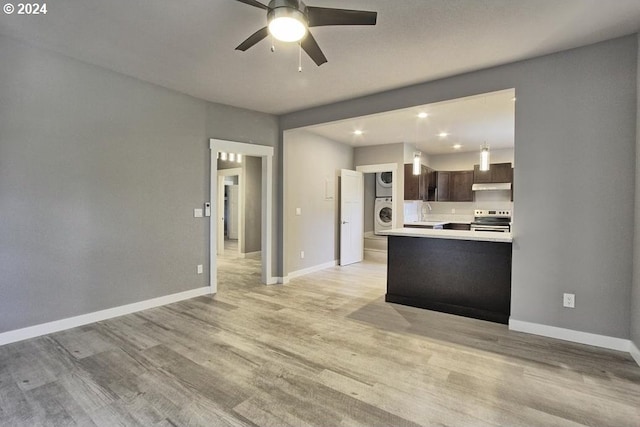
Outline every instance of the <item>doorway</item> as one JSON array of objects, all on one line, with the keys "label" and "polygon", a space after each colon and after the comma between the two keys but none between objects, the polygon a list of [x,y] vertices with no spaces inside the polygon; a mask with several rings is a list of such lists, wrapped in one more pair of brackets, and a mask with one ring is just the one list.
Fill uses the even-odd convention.
[{"label": "doorway", "polygon": [[[357,166],[356,170],[362,172],[365,178],[364,203],[364,229],[363,240],[364,258],[373,261],[386,263],[387,257],[387,236],[377,235],[381,230],[400,227],[399,215],[396,214],[399,194],[398,190],[399,186],[397,172],[398,166],[394,163]],[[377,181],[381,176],[386,176],[384,184]],[[384,187],[385,192],[381,194],[380,187]]]},{"label": "doorway", "polygon": [[241,225],[244,221],[244,195],[243,186],[244,182],[243,169],[234,167],[235,168],[222,168],[217,171],[218,177],[218,201],[215,205],[217,208],[217,213],[218,229],[222,231],[217,235],[217,249],[218,255],[230,255],[238,257],[242,255],[242,249],[240,243],[244,237],[243,233],[244,229]]},{"label": "doorway", "polygon": [[[216,293],[218,289],[218,254],[221,250],[220,245],[220,237],[222,237],[222,251],[224,251],[224,217],[219,214],[224,205],[224,179],[221,187],[218,174],[218,153],[232,153],[236,155],[258,157],[261,161],[261,216],[260,220],[261,226],[261,233],[260,251],[262,259],[261,280],[262,284],[275,284],[276,280],[272,273],[273,229],[274,225],[273,220],[273,157],[274,151],[273,147],[250,144],[216,139],[210,139],[210,162],[211,168],[210,191],[210,198],[212,202],[212,211],[216,213],[210,222],[210,283],[211,293]],[[238,232],[240,238],[243,232],[241,221]],[[242,193],[242,185],[239,185],[239,193]],[[239,199],[242,200],[242,194],[239,194]],[[242,210],[242,203],[238,209]],[[241,174],[239,180],[242,184]]]}]

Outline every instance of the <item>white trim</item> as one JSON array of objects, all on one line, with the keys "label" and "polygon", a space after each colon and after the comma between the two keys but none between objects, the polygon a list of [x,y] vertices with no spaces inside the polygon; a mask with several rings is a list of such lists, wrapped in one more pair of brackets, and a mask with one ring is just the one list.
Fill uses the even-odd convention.
[{"label": "white trim", "polygon": [[388,252],[387,250],[381,249],[365,248],[364,251],[365,253],[369,252],[370,253],[382,253],[387,254]]},{"label": "white trim", "polygon": [[639,366],[640,366],[640,351],[633,341],[630,341],[630,346],[629,353]]},{"label": "white trim", "polygon": [[124,305],[68,318],[54,321],[11,331],[0,333],[0,345],[3,345],[28,339],[73,328],[149,309],[193,298],[204,295],[211,294],[211,287],[207,286],[182,292]]},{"label": "white trim", "polygon": [[254,251],[256,252],[241,253],[238,255],[242,258],[260,258],[261,256],[261,251]]},{"label": "white trim", "polygon": [[303,276],[315,272],[329,268],[337,266],[340,262],[336,260],[303,269],[291,272],[285,277],[278,279],[283,279],[281,283],[285,284],[289,282],[289,280],[295,278]]},{"label": "white trim", "polygon": [[516,331],[529,333],[568,341],[600,347],[620,351],[629,352],[631,348],[631,340],[595,334],[551,326],[523,321],[511,319],[509,321],[509,329]]},{"label": "white trim", "polygon": [[397,163],[387,163],[385,164],[361,165],[356,167],[356,171],[364,173],[389,172],[397,172]]},{"label": "white trim", "polygon": [[289,280],[288,276],[284,276],[286,277],[277,277],[277,283],[280,284],[285,284],[289,283]]}]

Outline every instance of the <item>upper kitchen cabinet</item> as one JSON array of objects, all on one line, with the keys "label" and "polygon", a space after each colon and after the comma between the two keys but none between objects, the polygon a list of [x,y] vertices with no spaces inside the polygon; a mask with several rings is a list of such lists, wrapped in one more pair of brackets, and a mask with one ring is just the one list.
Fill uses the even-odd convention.
[{"label": "upper kitchen cabinet", "polygon": [[494,164],[491,164],[489,171],[480,171],[479,165],[474,165],[473,178],[473,183],[508,183],[512,182],[512,168],[511,163],[498,163]]},{"label": "upper kitchen cabinet", "polygon": [[421,167],[421,175],[413,175],[413,164],[404,164],[404,200],[436,201],[436,171],[423,165]]},{"label": "upper kitchen cabinet", "polygon": [[467,201],[473,201],[474,199],[472,188],[474,176],[474,171],[468,170],[470,171],[441,171],[437,172],[437,201],[454,201],[458,202]]},{"label": "upper kitchen cabinet", "polygon": [[423,200],[423,191],[421,191],[421,175],[413,175],[412,164],[404,164],[404,200]]}]

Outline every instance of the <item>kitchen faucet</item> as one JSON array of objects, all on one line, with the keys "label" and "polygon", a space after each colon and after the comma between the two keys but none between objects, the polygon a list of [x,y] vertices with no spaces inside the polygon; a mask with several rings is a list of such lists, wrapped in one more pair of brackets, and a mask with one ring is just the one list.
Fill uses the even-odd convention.
[{"label": "kitchen faucet", "polygon": [[424,220],[425,219],[426,213],[424,208],[425,204],[426,206],[429,210],[429,214],[431,213],[432,209],[431,205],[427,202],[422,205],[422,210],[421,215],[422,213],[422,218],[420,219]]}]

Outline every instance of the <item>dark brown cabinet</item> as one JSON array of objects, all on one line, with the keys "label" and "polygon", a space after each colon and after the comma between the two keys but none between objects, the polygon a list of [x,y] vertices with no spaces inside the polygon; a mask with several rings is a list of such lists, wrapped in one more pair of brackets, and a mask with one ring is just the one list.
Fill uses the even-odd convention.
[{"label": "dark brown cabinet", "polygon": [[480,171],[479,165],[474,165],[473,178],[473,183],[507,183],[512,181],[512,168],[511,163],[498,163],[490,165],[490,171]]},{"label": "dark brown cabinet", "polygon": [[437,174],[437,201],[450,201],[450,176],[451,172],[439,171]]},{"label": "dark brown cabinet", "polygon": [[436,201],[436,171],[423,165],[421,167],[421,175],[413,175],[413,164],[404,164],[404,200]]},{"label": "dark brown cabinet", "polygon": [[436,201],[437,187],[437,172],[433,169],[426,167],[425,177],[425,181],[426,193],[425,192],[426,201]]},{"label": "dark brown cabinet", "polygon": [[421,190],[421,175],[413,175],[412,170],[412,164],[404,164],[404,200],[422,200],[423,195],[420,190]]},{"label": "dark brown cabinet", "polygon": [[472,189],[474,175],[472,171],[457,171],[451,173],[450,189],[451,187],[450,197],[451,201],[474,201],[474,195]]},{"label": "dark brown cabinet", "polygon": [[474,175],[474,171],[441,171],[437,172],[437,201],[474,201],[472,188]]}]

